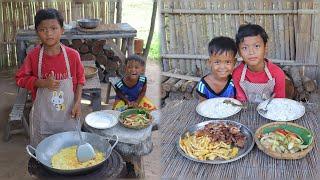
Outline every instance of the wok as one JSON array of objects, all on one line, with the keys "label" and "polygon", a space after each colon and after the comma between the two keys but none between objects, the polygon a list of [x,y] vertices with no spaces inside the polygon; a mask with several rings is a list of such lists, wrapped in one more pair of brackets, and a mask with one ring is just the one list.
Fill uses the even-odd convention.
[{"label": "wok", "polygon": [[74,131],[69,131],[55,134],[48,137],[44,139],[38,144],[36,148],[32,147],[33,146],[27,144],[26,149],[29,155],[34,158],[42,164],[46,168],[51,171],[61,174],[68,175],[75,175],[88,173],[97,169],[104,164],[107,159],[118,142],[118,137],[114,135],[115,141],[112,146],[107,139],[103,137],[93,133],[81,132],[84,141],[90,143],[94,149],[99,151],[105,154],[105,160],[100,163],[90,167],[75,169],[68,170],[52,168],[51,161],[52,156],[59,152],[61,149],[69,147],[74,145],[78,145],[80,140],[78,132]]}]

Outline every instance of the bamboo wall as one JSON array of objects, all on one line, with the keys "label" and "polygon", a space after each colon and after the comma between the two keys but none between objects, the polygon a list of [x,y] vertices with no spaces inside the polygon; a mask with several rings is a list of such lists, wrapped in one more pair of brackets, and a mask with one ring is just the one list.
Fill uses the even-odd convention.
[{"label": "bamboo wall", "polygon": [[16,66],[17,63],[16,58],[15,35],[18,29],[27,29],[34,24],[34,17],[37,11],[42,8],[55,8],[59,10],[64,17],[67,24],[72,21],[83,18],[101,18],[103,23],[112,23],[121,22],[121,18],[122,0],[37,0],[1,0],[0,5],[0,69],[5,67]]},{"label": "bamboo wall", "polygon": [[[164,72],[173,72],[173,69],[185,75],[183,78],[193,80],[193,76],[199,77],[205,75],[208,71],[206,68],[206,60],[208,59],[207,44],[214,37],[223,35],[234,38],[239,25],[248,22],[258,24],[264,27],[269,37],[268,46],[268,53],[267,57],[281,64],[288,64],[298,66],[304,65],[304,72],[310,77],[320,82],[319,64],[320,60],[320,36],[319,32],[320,28],[320,0],[298,1],[285,0],[281,1],[265,0],[256,1],[252,0],[248,1],[234,0],[182,0],[178,1],[168,0],[163,0],[160,4],[160,15],[161,41],[162,45],[161,50],[162,63]],[[172,73],[162,73],[173,78]]]}]

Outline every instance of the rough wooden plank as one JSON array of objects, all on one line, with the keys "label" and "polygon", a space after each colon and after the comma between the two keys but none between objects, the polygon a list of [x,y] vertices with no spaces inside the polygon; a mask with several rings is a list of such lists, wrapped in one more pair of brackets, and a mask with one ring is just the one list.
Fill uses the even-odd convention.
[{"label": "rough wooden plank", "polygon": [[197,77],[184,75],[172,73],[166,72],[161,72],[161,75],[164,76],[173,77],[179,79],[183,79],[193,81],[198,81],[202,78]]}]

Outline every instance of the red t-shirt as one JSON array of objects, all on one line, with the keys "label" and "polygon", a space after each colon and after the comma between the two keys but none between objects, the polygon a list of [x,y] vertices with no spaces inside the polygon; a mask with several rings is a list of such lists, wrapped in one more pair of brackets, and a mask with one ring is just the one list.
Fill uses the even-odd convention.
[{"label": "red t-shirt", "polygon": [[[266,64],[270,72],[272,77],[275,78],[275,85],[274,89],[275,97],[278,98],[285,98],[285,75],[281,68],[271,62],[272,61],[266,60]],[[247,101],[246,95],[240,86],[240,80],[242,72],[244,67],[244,63],[241,63],[240,65],[236,67],[232,74],[233,81],[236,89],[236,99],[240,100],[241,101]],[[248,67],[245,76],[245,80],[246,80],[253,83],[266,83],[269,79],[265,71],[255,72],[250,71]]]},{"label": "red t-shirt", "polygon": [[[37,46],[31,51],[27,55],[25,59],[23,64],[16,74],[16,82],[18,86],[28,89],[32,92],[32,99],[35,101],[37,88],[35,86],[35,82],[38,78],[38,69],[39,55],[41,46]],[[56,80],[60,80],[68,78],[66,65],[62,50],[58,55],[50,56],[44,52],[42,62],[42,79],[46,79],[53,70]],[[81,62],[79,53],[75,50],[71,48],[64,46],[68,57],[73,85],[73,91],[75,92],[78,84],[84,85],[85,81],[84,68]]]}]

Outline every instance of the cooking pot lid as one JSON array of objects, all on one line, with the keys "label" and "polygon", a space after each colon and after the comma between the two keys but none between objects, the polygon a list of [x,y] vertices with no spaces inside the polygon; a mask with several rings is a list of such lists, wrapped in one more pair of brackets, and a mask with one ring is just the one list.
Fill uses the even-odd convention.
[{"label": "cooking pot lid", "polygon": [[118,117],[120,114],[120,112],[119,111],[109,110],[104,110],[100,111],[96,111],[89,114],[85,117],[85,121],[88,126],[98,129],[105,129],[110,128],[114,126],[118,123]]}]

